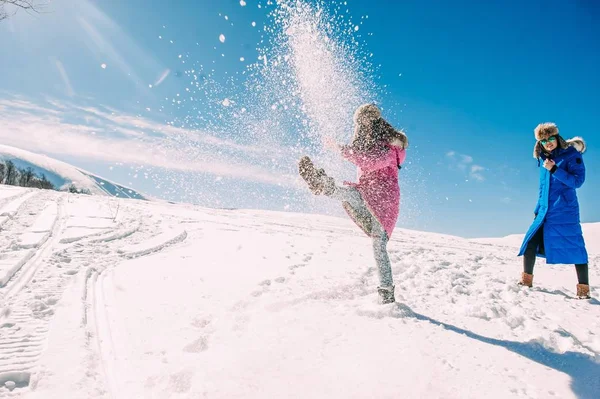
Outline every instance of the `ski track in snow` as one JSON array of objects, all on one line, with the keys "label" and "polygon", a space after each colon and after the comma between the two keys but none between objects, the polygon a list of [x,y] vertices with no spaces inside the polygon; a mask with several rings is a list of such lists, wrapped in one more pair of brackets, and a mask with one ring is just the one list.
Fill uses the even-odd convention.
[{"label": "ski track in snow", "polygon": [[[77,274],[83,273],[85,290],[81,302],[94,318],[98,309],[87,307],[88,302],[101,305],[102,296],[92,297],[100,288],[87,290],[89,280],[95,282],[104,271],[119,263],[122,259],[117,252],[120,247],[145,246],[145,252],[137,255],[158,251],[172,243],[156,242],[149,246],[144,244],[146,240],[163,230],[162,220],[150,218],[143,220],[125,204],[120,204],[120,217],[115,218],[114,201],[105,201],[98,197],[34,190],[17,194],[0,203],[0,212],[8,216],[0,232],[0,348],[0,398],[18,396],[37,384],[37,363],[44,350],[52,318],[65,288]],[[98,320],[91,323],[93,330],[105,326],[105,322]],[[89,314],[83,313],[81,321],[82,326],[87,324]],[[100,353],[106,356],[105,343],[97,346]],[[98,335],[98,331],[88,331],[91,338]],[[69,235],[71,229],[79,229],[77,233]],[[186,238],[177,237],[179,242]]]}]

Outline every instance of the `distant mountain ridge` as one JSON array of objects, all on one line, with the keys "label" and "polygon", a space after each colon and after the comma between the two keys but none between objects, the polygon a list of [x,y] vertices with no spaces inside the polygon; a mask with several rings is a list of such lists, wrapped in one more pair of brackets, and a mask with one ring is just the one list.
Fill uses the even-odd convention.
[{"label": "distant mountain ridge", "polygon": [[44,175],[59,191],[68,191],[70,186],[74,186],[78,189],[89,193],[93,195],[118,197],[145,200],[152,200],[148,196],[128,187],[118,184],[59,160],[50,157],[14,147],[0,144],[0,161],[4,162],[11,161],[20,169],[32,168],[37,175]]}]

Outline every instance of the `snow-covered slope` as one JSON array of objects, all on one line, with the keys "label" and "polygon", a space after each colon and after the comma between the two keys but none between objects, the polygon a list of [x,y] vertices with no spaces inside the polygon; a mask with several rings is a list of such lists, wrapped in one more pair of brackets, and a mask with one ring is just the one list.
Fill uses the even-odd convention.
[{"label": "snow-covered slope", "polygon": [[114,196],[125,198],[130,198],[148,200],[146,196],[130,188],[114,183],[88,172],[64,162],[54,159],[45,155],[38,154],[17,148],[0,144],[0,160],[6,161],[11,160],[19,168],[25,168],[30,167],[39,175],[44,174],[48,180],[61,190],[67,190],[72,183],[79,189],[87,189],[94,195]]},{"label": "snow-covered slope", "polygon": [[[0,398],[319,398],[597,398],[600,387],[600,302],[571,300],[577,280],[571,266],[539,266],[533,290],[516,286],[522,266],[512,246],[479,243],[456,237],[397,229],[389,244],[398,303],[389,305],[377,305],[375,288],[377,281],[369,240],[348,220],[322,216],[245,210],[219,210],[95,196],[79,196],[51,191],[0,187],[0,215],[4,215],[0,235]],[[590,275],[593,296],[600,292],[599,253],[592,254]]]}]

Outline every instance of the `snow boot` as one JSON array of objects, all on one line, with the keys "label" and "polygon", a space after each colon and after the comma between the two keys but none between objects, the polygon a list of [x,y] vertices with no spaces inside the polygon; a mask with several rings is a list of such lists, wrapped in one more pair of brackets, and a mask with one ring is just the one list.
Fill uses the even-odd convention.
[{"label": "snow boot", "polygon": [[580,299],[591,299],[591,297],[589,291],[589,285],[585,284],[577,284],[577,298]]},{"label": "snow boot", "polygon": [[303,156],[299,162],[299,173],[308,185],[312,193],[316,195],[324,194],[324,195],[328,196],[332,195],[335,189],[335,184],[334,179],[326,175],[325,171],[322,169],[316,169],[311,159],[307,156]]},{"label": "snow boot", "polygon": [[522,278],[520,282],[518,284],[523,286],[532,287],[533,276],[534,275],[523,272],[522,274]]},{"label": "snow boot", "polygon": [[380,298],[381,303],[384,304],[394,303],[395,301],[394,292],[395,286],[388,286],[384,287],[380,286],[379,288],[378,286],[378,291]]}]

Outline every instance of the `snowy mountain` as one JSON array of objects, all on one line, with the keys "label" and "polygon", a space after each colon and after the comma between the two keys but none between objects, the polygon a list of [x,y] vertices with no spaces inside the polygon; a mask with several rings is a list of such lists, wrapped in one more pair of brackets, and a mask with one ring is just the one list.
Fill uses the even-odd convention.
[{"label": "snowy mountain", "polygon": [[[375,287],[377,283],[370,241],[347,219],[313,215],[245,210],[216,210],[187,205],[140,201],[2,186],[0,196],[0,398],[369,398],[597,398],[600,391],[600,303],[597,299],[582,301],[572,299],[576,284],[574,267],[538,264],[532,289],[516,286],[522,267],[514,246],[400,229],[395,231],[389,245],[398,303],[379,306]],[[589,239],[591,293],[596,299],[600,293],[599,240]],[[586,234],[599,234],[599,224],[586,225]]]},{"label": "snowy mountain", "polygon": [[94,195],[110,196],[148,200],[148,197],[130,188],[114,183],[88,172],[64,162],[54,159],[45,155],[38,154],[17,148],[0,144],[0,161],[11,161],[19,168],[24,169],[31,167],[37,175],[43,175],[56,187],[63,191],[67,190],[72,183],[79,189],[89,190]]}]

